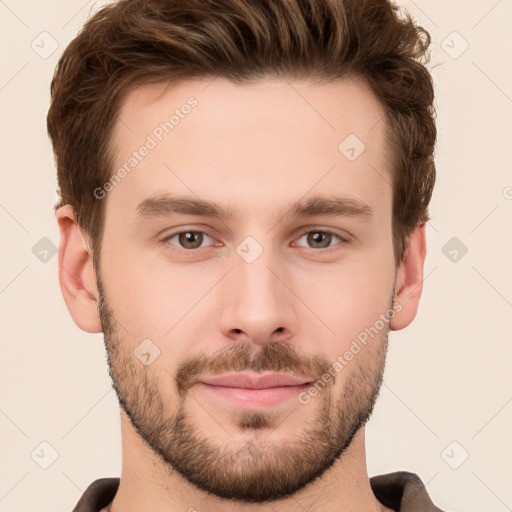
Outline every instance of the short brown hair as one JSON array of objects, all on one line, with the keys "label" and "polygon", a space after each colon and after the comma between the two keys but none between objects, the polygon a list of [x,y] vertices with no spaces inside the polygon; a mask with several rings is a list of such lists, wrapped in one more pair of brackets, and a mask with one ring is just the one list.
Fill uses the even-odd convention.
[{"label": "short brown hair", "polygon": [[433,81],[425,65],[429,60],[430,33],[415,23],[409,14],[387,0],[122,0],[102,8],[89,19],[61,56],[51,82],[51,104],[46,122],[56,158],[60,200],[54,209],[68,203],[72,206],[79,225],[91,239],[93,254],[99,257],[104,226],[105,202],[96,198],[92,191],[106,183],[114,170],[110,143],[121,102],[129,90],[146,83],[172,83],[184,79],[222,77],[239,83],[253,81],[267,76],[316,79],[330,81],[349,76],[362,77],[380,101],[386,114],[387,145],[390,162],[393,197],[393,246],[396,266],[402,261],[408,238],[413,229],[430,219],[428,208],[435,181],[434,151],[436,136]]}]

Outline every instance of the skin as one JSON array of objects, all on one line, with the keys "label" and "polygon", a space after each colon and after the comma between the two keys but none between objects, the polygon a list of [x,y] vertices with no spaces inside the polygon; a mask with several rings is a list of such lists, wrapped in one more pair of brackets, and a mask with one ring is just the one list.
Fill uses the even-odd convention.
[{"label": "skin", "polygon": [[[370,415],[382,381],[389,330],[402,330],[414,320],[421,294],[426,249],[424,224],[413,231],[401,266],[395,269],[391,234],[392,194],[388,160],[385,149],[383,108],[362,81],[355,79],[320,85],[310,81],[263,80],[244,86],[218,79],[211,81],[192,80],[168,87],[160,85],[138,87],[128,94],[120,110],[113,141],[115,169],[120,168],[161,122],[193,96],[199,103],[106,196],[106,222],[101,255],[92,255],[87,235],[81,232],[69,204],[56,211],[62,237],[59,249],[59,278],[64,299],[75,322],[84,332],[104,332],[110,372],[121,406],[122,451],[123,457],[121,484],[109,510],[116,512],[159,511],[296,511],[301,506],[310,511],[390,511],[371,492],[366,464],[364,425]],[[365,328],[372,326],[396,304],[393,317],[342,368],[306,405],[295,397],[272,407],[251,409],[223,400],[194,382],[194,378],[243,370],[280,372],[320,379]],[[136,207],[144,198],[164,192],[189,195],[234,209],[237,215],[230,219],[174,214],[141,220],[136,218]],[[284,215],[290,204],[314,196],[346,195],[372,206],[372,219],[323,215],[291,220]],[[367,146],[357,160],[349,161],[337,147],[352,132]],[[236,252],[245,237],[252,236],[264,251],[250,264]],[[145,338],[161,352],[147,367],[133,353]],[[191,240],[173,235],[180,230],[197,232]],[[325,229],[333,230],[350,243],[324,234]]]}]

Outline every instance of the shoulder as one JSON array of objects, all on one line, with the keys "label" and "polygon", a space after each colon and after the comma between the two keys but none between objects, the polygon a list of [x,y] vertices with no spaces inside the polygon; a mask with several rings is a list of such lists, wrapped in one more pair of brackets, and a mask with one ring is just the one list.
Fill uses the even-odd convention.
[{"label": "shoulder", "polygon": [[385,505],[401,512],[406,512],[416,510],[421,510],[424,512],[444,512],[434,505],[421,478],[415,473],[407,471],[398,471],[374,476],[370,478],[370,483],[372,490],[377,498]]},{"label": "shoulder", "polygon": [[120,477],[98,478],[88,486],[71,512],[100,512],[102,508],[106,507],[113,499],[119,487]]}]

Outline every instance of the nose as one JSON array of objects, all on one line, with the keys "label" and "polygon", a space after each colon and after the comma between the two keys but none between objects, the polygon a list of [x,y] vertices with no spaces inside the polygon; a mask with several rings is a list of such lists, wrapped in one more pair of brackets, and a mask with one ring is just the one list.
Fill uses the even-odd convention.
[{"label": "nose", "polygon": [[248,263],[242,259],[235,260],[234,268],[228,275],[228,282],[221,295],[222,306],[220,326],[223,335],[235,341],[249,341],[255,344],[262,345],[272,342],[289,340],[296,333],[297,323],[296,307],[298,302],[289,287],[291,277],[268,251],[264,251],[254,262]]}]

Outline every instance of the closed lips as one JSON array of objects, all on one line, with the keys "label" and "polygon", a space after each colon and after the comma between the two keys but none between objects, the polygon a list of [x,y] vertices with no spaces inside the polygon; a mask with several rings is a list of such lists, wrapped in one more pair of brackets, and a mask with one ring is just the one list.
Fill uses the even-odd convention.
[{"label": "closed lips", "polygon": [[269,374],[260,376],[247,374],[238,373],[236,374],[229,374],[198,379],[198,382],[205,384],[216,386],[251,389],[264,389],[276,387],[293,386],[301,386],[313,381],[310,379],[298,377],[287,374]]}]

